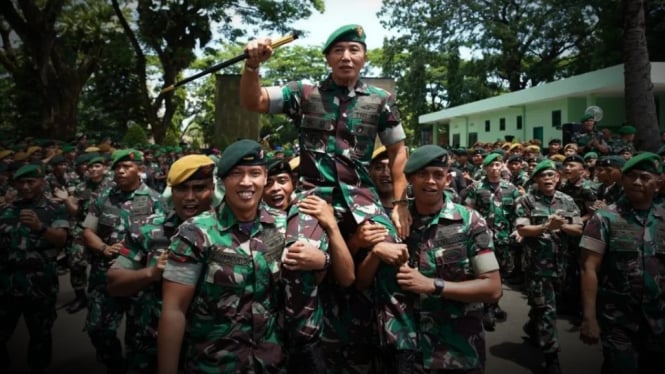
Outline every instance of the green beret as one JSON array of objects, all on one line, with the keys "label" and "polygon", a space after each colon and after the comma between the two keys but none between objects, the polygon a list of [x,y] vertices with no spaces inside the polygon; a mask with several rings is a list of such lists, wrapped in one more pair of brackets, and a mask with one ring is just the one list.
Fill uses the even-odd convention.
[{"label": "green beret", "polygon": [[323,49],[323,53],[327,54],[329,50],[336,42],[343,41],[350,41],[362,43],[363,45],[367,45],[365,43],[366,34],[362,26],[355,24],[350,24],[341,27],[334,31],[329,37],[325,43]]},{"label": "green beret", "polygon": [[468,152],[466,148],[464,147],[459,147],[461,148],[454,149],[453,152],[454,154],[459,156],[460,155],[468,155]]},{"label": "green beret", "polygon": [[49,165],[56,165],[67,162],[64,156],[62,155],[56,155],[49,161]]},{"label": "green beret", "polygon": [[619,134],[623,135],[632,134],[636,134],[636,128],[630,125],[625,125],[621,127],[620,127],[618,131]]},{"label": "green beret", "polygon": [[427,166],[442,166],[447,167],[448,159],[448,154],[446,150],[437,145],[424,145],[415,150],[408,159],[404,169],[405,174],[411,174]]},{"label": "green beret", "polygon": [[294,153],[293,154],[293,150],[289,149],[285,149],[284,152],[284,156],[287,157],[292,157]]},{"label": "green beret", "polygon": [[563,162],[564,166],[566,163],[573,162],[578,162],[584,164],[584,160],[580,155],[576,154],[568,156],[563,160]]},{"label": "green beret", "polygon": [[198,154],[192,154],[180,158],[171,165],[167,178],[167,186],[176,186],[191,179],[212,179],[215,164],[213,160],[207,156]]},{"label": "green beret", "polygon": [[34,164],[29,164],[21,167],[15,172],[13,176],[13,180],[17,180],[21,178],[41,178],[44,176],[42,168],[38,165]]},{"label": "green beret", "polygon": [[67,144],[66,144],[62,146],[62,152],[64,153],[68,153],[76,150],[76,149],[73,145]]},{"label": "green beret", "polygon": [[283,159],[274,159],[269,162],[268,167],[268,176],[275,175],[283,173],[291,173],[292,171],[289,162]]},{"label": "green beret", "polygon": [[494,149],[489,153],[492,154],[498,154],[502,156],[506,155],[505,154],[505,151],[503,149],[499,148],[495,149]]},{"label": "green beret", "polygon": [[599,166],[604,167],[613,167],[622,168],[625,164],[626,160],[621,156],[603,156],[599,161]]},{"label": "green beret", "polygon": [[552,161],[546,159],[537,164],[533,170],[532,174],[532,178],[536,177],[538,174],[546,170],[557,170],[556,164]]},{"label": "green beret", "polygon": [[622,173],[625,174],[629,172],[634,169],[646,171],[656,174],[661,174],[662,170],[662,164],[661,157],[657,154],[649,152],[644,152],[636,155],[626,162],[622,169]]},{"label": "green beret", "polygon": [[218,176],[223,179],[236,165],[266,165],[267,159],[264,151],[261,145],[256,141],[247,139],[243,139],[233,143],[226,148],[219,163]]},{"label": "green beret", "polygon": [[483,161],[482,166],[485,167],[489,166],[492,162],[497,161],[502,161],[503,159],[501,154],[497,153],[490,153]]},{"label": "green beret", "polygon": [[583,122],[588,121],[586,120],[594,119],[594,116],[591,114],[585,114],[581,117],[580,121]]},{"label": "green beret", "polygon": [[116,164],[122,161],[126,161],[141,162],[143,159],[142,154],[138,151],[134,149],[123,149],[113,152],[112,158],[111,169],[114,169]]},{"label": "green beret", "polygon": [[586,162],[587,159],[598,159],[599,157],[597,153],[595,152],[589,152],[585,154],[583,158]]},{"label": "green beret", "polygon": [[89,157],[89,160],[87,161],[87,165],[90,166],[97,163],[105,164],[107,160],[106,159],[105,157],[100,155],[95,155],[97,156]]}]

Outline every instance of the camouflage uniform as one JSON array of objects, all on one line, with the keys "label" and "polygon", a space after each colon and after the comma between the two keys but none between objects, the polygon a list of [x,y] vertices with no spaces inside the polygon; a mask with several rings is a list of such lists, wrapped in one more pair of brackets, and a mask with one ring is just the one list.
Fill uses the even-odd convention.
[{"label": "camouflage uniform", "polygon": [[[120,368],[118,365],[124,365],[124,361],[120,342],[116,336],[124,313],[128,315],[125,334],[125,342],[128,352],[132,351],[134,343],[131,339],[135,333],[136,329],[129,299],[109,296],[107,290],[107,271],[113,260],[101,254],[96,249],[91,255],[91,267],[88,291],[90,296],[89,308],[85,327],[97,352],[97,359],[114,370]],[[123,192],[116,186],[103,192],[90,207],[82,226],[95,231],[101,240],[105,243],[111,244],[119,242],[125,239],[129,229],[128,224],[144,222],[147,217],[155,213],[162,213],[164,205],[159,194],[142,183],[133,192]],[[92,225],[88,222],[97,220],[97,225]]]},{"label": "camouflage uniform", "polygon": [[[478,274],[498,269],[497,262],[493,260],[494,267],[483,269],[476,269],[474,261],[479,256],[493,255],[492,234],[481,215],[476,211],[454,203],[447,199],[440,212],[433,216],[420,216],[412,205],[411,213],[413,218],[410,235],[407,242],[411,256],[418,260],[413,262],[422,274],[431,278],[438,277],[448,281],[459,282],[474,279]],[[427,295],[420,295],[412,298],[417,311],[416,318],[419,352],[422,356],[422,360],[417,360],[417,367],[424,366],[424,372],[439,370],[483,370],[485,361],[485,339],[481,320],[483,307],[483,303],[470,303],[448,300],[439,296]]]},{"label": "camouflage uniform", "polygon": [[0,206],[0,369],[6,373],[10,363],[6,345],[17,325],[19,318],[23,315],[30,337],[28,349],[28,361],[33,370],[37,371],[48,366],[51,359],[52,343],[51,330],[56,318],[56,300],[59,287],[56,266],[56,259],[59,250],[55,248],[40,235],[35,233],[28,227],[19,223],[19,214],[22,209],[34,210],[45,227],[68,229],[67,213],[64,207],[44,198],[31,202],[18,201]]},{"label": "camouflage uniform", "polygon": [[514,269],[514,260],[512,255],[509,250],[510,239],[510,235],[512,231],[512,224],[515,218],[515,202],[520,195],[518,190],[513,184],[502,179],[494,185],[484,178],[482,180],[470,186],[466,196],[465,204],[473,207],[487,220],[487,224],[493,235],[494,244],[496,249],[495,253],[500,265],[502,273],[509,274]]},{"label": "camouflage uniform", "polygon": [[[580,278],[580,271],[579,260],[580,256],[579,241],[579,237],[568,237],[569,244],[565,253],[566,258],[563,287],[561,291],[560,306],[560,313],[565,314],[579,315],[581,311]],[[590,208],[597,200],[596,192],[597,186],[591,181],[585,178],[582,178],[575,183],[568,182],[560,186],[559,190],[565,194],[573,198],[580,212],[580,216],[584,216],[590,213]]]},{"label": "camouflage uniform", "polygon": [[[337,86],[330,76],[316,85],[303,81],[291,82],[282,87],[268,87],[271,113],[284,113],[293,119],[300,132],[299,141],[300,145],[299,186],[294,202],[298,201],[311,192],[330,202],[343,217],[340,226],[343,232],[354,232],[358,224],[370,219],[385,226],[391,232],[392,240],[396,239],[396,233],[391,221],[380,205],[380,200],[369,176],[368,169],[377,133],[383,144],[390,145],[405,139],[394,97],[384,90],[358,81],[352,92],[346,87]],[[284,277],[287,287],[301,295],[293,300],[302,304],[287,308],[287,320],[300,321],[297,326],[287,330],[294,335],[288,340],[297,347],[317,341],[320,334],[322,316],[313,272],[285,272]],[[377,274],[379,306],[383,308],[381,321],[391,323],[383,325],[388,329],[411,329],[410,335],[414,335],[412,323],[406,322],[399,303],[391,292],[400,292],[395,279],[396,268],[382,264]],[[299,213],[295,203],[289,212],[286,245],[290,244],[299,239],[313,241],[315,245],[327,241],[325,233],[312,218]],[[395,334],[391,333],[387,343],[396,344]],[[299,315],[291,315],[291,310],[299,311]],[[415,341],[411,339],[410,348],[414,349]]]},{"label": "camouflage uniform", "polygon": [[526,187],[529,181],[529,174],[524,170],[520,170],[520,172],[516,175],[512,175],[510,179],[511,183],[517,187]]},{"label": "camouflage uniform", "polygon": [[595,148],[587,147],[587,145],[594,137],[602,145],[607,145],[607,144],[603,137],[601,132],[593,130],[591,132],[587,132],[579,131],[574,133],[571,139],[571,142],[575,143],[579,146],[578,153],[583,155],[588,152],[599,152],[599,150]]},{"label": "camouflage uniform", "polygon": [[83,231],[81,224],[88,212],[90,205],[95,202],[96,198],[102,193],[113,186],[114,182],[110,178],[105,178],[99,183],[94,183],[88,180],[80,183],[75,187],[73,195],[77,201],[79,206],[79,211],[77,215],[74,219],[76,223],[72,228],[72,244],[64,248],[68,252],[68,265],[70,269],[70,279],[73,290],[85,290],[87,282],[87,274],[88,258],[83,241],[82,235]]},{"label": "camouflage uniform", "polygon": [[247,226],[237,220],[226,203],[222,203],[217,215],[212,211],[205,212],[188,220],[180,226],[171,243],[169,260],[162,278],[178,283],[196,286],[196,291],[189,309],[184,340],[185,350],[183,367],[187,373],[220,372],[233,373],[255,372],[272,373],[284,371],[284,330],[281,320],[284,308],[283,299],[284,295],[280,278],[286,219],[284,213],[261,204],[257,218]]},{"label": "camouflage uniform", "polygon": [[654,204],[644,215],[637,214],[626,198],[622,197],[617,203],[595,213],[587,224],[580,245],[584,249],[602,254],[603,258],[599,274],[596,312],[601,330],[601,338],[604,356],[603,373],[645,373],[655,369],[640,364],[640,356],[649,354],[654,362],[665,354],[665,285],[665,207]]},{"label": "camouflage uniform", "polygon": [[635,154],[636,150],[633,144],[633,142],[627,141],[621,138],[619,138],[614,141],[610,150],[610,153],[615,154],[619,154],[625,150],[627,150],[631,152],[631,154]]},{"label": "camouflage uniform", "polygon": [[[525,237],[523,240],[525,255],[524,269],[529,308],[529,325],[533,328],[539,345],[544,353],[555,353],[559,351],[558,333],[556,327],[556,294],[561,286],[560,280],[565,270],[565,256],[568,244],[567,235],[558,230],[535,237]],[[549,216],[558,212],[563,216],[567,217],[571,223],[582,224],[579,209],[571,197],[557,190],[553,197],[545,196],[535,189],[518,199],[516,203],[516,214],[515,227],[526,225],[538,225],[546,223]]]},{"label": "camouflage uniform", "polygon": [[602,184],[598,188],[597,192],[597,196],[598,200],[604,200],[607,205],[615,204],[623,194],[623,188],[619,183],[614,183],[608,187]]},{"label": "camouflage uniform", "polygon": [[[133,351],[128,353],[128,371],[134,373],[155,373],[157,369],[157,331],[162,303],[162,282],[154,282],[148,287],[141,290],[136,297],[132,298],[133,317],[137,328],[133,337]],[[167,215],[161,213],[150,216],[144,221],[136,221],[130,224],[129,234],[125,240],[127,251],[120,254],[112,267],[133,270],[155,266],[159,255],[158,250],[166,250],[168,245],[159,248],[155,246],[154,238],[162,238],[166,241],[174,235],[178,226],[181,222],[175,212],[171,212]]]}]

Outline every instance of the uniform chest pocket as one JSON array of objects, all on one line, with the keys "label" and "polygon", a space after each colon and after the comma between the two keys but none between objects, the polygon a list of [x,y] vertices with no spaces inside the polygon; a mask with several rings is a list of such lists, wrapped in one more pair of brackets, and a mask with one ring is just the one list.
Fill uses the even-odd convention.
[{"label": "uniform chest pocket", "polygon": [[434,259],[436,266],[436,272],[438,276],[451,281],[458,280],[462,280],[466,279],[466,270],[468,263],[468,258],[464,241],[463,242],[451,243],[445,247],[436,249],[434,255]]},{"label": "uniform chest pocket", "polygon": [[640,251],[635,247],[635,243],[629,244],[629,242],[610,240],[611,252],[611,260],[614,264],[616,268],[620,270],[624,274],[629,274],[642,271],[642,256]]},{"label": "uniform chest pocket", "polygon": [[351,133],[354,138],[354,144],[353,153],[356,158],[363,158],[367,153],[372,151],[373,149],[376,133],[376,126],[372,124],[360,123],[352,126]]},{"label": "uniform chest pocket", "polygon": [[506,197],[502,198],[502,204],[505,210],[513,211],[512,210],[512,209],[514,205],[514,199],[511,197]]},{"label": "uniform chest pocket", "polygon": [[237,314],[247,281],[247,275],[251,268],[252,264],[251,258],[238,254],[217,252],[213,254],[207,267],[202,288],[202,298],[207,308],[207,312],[219,318],[230,318]]},{"label": "uniform chest pocket", "polygon": [[335,124],[332,120],[310,115],[304,115],[301,124],[302,130],[302,136],[305,142],[304,147],[309,150],[317,152],[325,153],[326,151],[328,140],[335,128]]}]

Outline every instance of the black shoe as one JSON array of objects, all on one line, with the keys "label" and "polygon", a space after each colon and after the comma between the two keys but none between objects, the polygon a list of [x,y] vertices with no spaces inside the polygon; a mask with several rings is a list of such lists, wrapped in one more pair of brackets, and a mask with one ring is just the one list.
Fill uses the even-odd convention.
[{"label": "black shoe", "polygon": [[546,354],[545,357],[545,363],[544,374],[561,374],[561,370],[557,353],[554,353],[550,354]]},{"label": "black shoe", "polygon": [[528,322],[524,324],[522,328],[524,332],[526,335],[525,341],[532,345],[532,346],[537,347],[539,346],[535,327],[531,322],[532,321],[528,321]]},{"label": "black shoe", "polygon": [[87,308],[88,300],[87,302],[87,297],[82,297],[84,298],[78,298],[73,301],[66,309],[66,311],[70,314],[74,314],[78,312],[83,309]]},{"label": "black shoe", "polygon": [[502,309],[498,304],[495,304],[494,309],[494,314],[496,321],[500,322],[504,322],[507,318],[507,312]]}]

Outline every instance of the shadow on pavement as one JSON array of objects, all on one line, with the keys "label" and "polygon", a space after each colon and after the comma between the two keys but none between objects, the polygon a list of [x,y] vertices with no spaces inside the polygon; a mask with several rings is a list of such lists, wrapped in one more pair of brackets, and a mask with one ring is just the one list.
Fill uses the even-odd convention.
[{"label": "shadow on pavement", "polygon": [[541,368],[542,358],[542,353],[525,341],[524,343],[507,342],[503,342],[490,347],[489,350],[490,355],[499,358],[512,362],[529,370],[534,373],[541,373],[543,369]]}]

